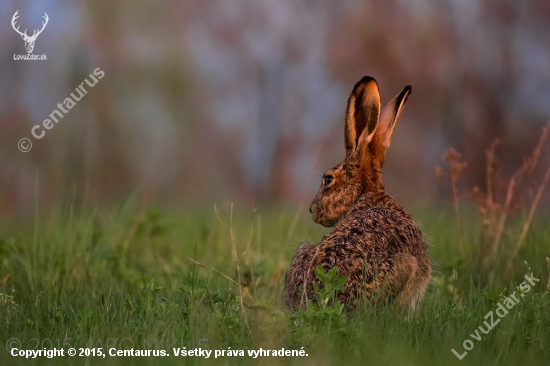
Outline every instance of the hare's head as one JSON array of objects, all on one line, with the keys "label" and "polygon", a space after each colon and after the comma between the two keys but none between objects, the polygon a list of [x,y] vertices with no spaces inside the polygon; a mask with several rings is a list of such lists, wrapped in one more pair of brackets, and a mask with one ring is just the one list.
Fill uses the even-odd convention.
[{"label": "hare's head", "polygon": [[324,226],[333,226],[342,216],[357,200],[363,193],[385,191],[381,177],[381,169],[385,159],[386,150],[389,146],[395,123],[412,89],[410,85],[406,86],[382,111],[378,86],[376,80],[371,77],[363,77],[355,86],[348,100],[345,122],[345,138],[346,156],[344,162],[325,172],[320,189],[313,201],[310,208],[314,221]]}]

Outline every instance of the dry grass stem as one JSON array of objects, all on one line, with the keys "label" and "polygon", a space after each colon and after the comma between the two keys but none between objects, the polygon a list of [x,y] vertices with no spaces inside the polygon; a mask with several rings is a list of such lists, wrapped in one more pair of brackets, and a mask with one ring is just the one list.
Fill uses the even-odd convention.
[{"label": "dry grass stem", "polygon": [[491,260],[495,255],[500,246],[505,224],[509,214],[515,193],[519,191],[518,187],[521,185],[523,177],[527,174],[531,174],[536,169],[542,152],[550,131],[550,123],[542,129],[542,133],[536,146],[532,153],[529,157],[512,176],[509,181],[505,201],[497,223],[492,232],[492,241],[489,242],[489,246],[485,251],[484,262],[487,266]]},{"label": "dry grass stem", "polygon": [[237,286],[240,287],[241,285],[229,276],[218,270],[212,267],[205,264],[199,262],[191,258],[187,257],[188,260],[204,268],[206,268],[222,276],[227,279],[232,283]]},{"label": "dry grass stem", "polygon": [[544,177],[537,191],[535,198],[534,198],[527,218],[523,225],[521,234],[517,242],[515,247],[507,269],[508,272],[511,271],[513,262],[518,254],[519,250],[523,243],[527,234],[533,219],[536,210],[538,206],[544,190],[550,179],[550,168],[548,168]]}]

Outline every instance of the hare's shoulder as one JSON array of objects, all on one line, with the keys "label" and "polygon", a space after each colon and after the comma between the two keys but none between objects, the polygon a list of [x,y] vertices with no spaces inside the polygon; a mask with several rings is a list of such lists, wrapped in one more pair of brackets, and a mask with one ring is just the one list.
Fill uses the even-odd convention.
[{"label": "hare's shoulder", "polygon": [[422,233],[416,224],[408,214],[398,208],[383,205],[365,208],[355,208],[351,210],[337,223],[332,231],[319,244],[331,246],[336,245],[342,247],[363,247],[368,246],[375,250],[406,251],[406,247],[417,242],[422,241]]},{"label": "hare's shoulder", "polygon": [[369,207],[369,206],[358,205],[349,210],[347,214],[340,223],[344,226],[360,227],[372,231],[376,231],[377,229],[406,228],[413,229],[417,226],[411,217],[399,205],[378,205]]}]

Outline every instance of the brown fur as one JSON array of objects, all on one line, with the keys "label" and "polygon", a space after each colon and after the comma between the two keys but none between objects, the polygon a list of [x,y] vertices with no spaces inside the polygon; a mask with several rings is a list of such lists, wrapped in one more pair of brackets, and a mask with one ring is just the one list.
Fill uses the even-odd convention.
[{"label": "brown fur", "polygon": [[[381,171],[395,123],[411,90],[409,85],[380,112],[380,100],[377,82],[372,77],[365,77],[355,85],[348,101],[345,130],[346,156],[344,162],[329,170],[323,175],[323,182],[310,207],[314,221],[325,226],[335,226],[316,246],[303,242],[286,273],[284,295],[285,305],[289,308],[303,307],[308,299],[314,302],[313,283],[323,286],[315,275],[316,268],[319,264],[327,271],[336,265],[338,276],[349,276],[344,289],[338,295],[338,299],[352,309],[362,297],[369,302],[375,297],[379,300],[396,301],[400,308],[414,311],[416,304],[423,296],[431,277],[431,265],[422,233],[411,217],[394,198],[386,194],[381,175]],[[324,179],[328,176],[332,177],[332,182]]]}]

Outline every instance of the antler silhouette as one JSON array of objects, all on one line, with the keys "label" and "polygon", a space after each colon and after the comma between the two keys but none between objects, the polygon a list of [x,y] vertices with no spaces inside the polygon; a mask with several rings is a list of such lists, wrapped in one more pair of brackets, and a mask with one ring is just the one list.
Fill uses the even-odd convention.
[{"label": "antler silhouette", "polygon": [[49,20],[49,18],[47,14],[45,13],[46,14],[42,17],[45,19],[45,22],[42,22],[43,25],[41,30],[40,31],[34,30],[33,35],[32,34],[31,38],[35,38],[43,31],[47,24]]},{"label": "antler silhouette", "polygon": [[22,36],[28,37],[26,33],[26,29],[24,33],[20,31],[19,32],[19,27],[18,25],[16,29],[16,19],[19,18],[18,11],[16,11],[12,18],[11,24],[14,30]]},{"label": "antler silhouette", "polygon": [[34,42],[35,44],[36,39],[44,29],[49,21],[49,16],[46,14],[42,17],[46,20],[42,24],[42,29],[38,30],[34,30],[33,34],[31,36],[27,35],[27,29],[23,32],[19,31],[19,26],[16,27],[16,20],[19,18],[18,11],[16,11],[12,18],[11,24],[13,28],[17,33],[21,35],[21,36],[25,42],[25,46],[28,53],[31,53],[34,47]]}]

